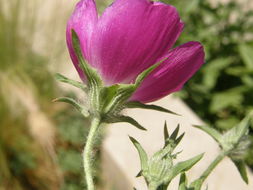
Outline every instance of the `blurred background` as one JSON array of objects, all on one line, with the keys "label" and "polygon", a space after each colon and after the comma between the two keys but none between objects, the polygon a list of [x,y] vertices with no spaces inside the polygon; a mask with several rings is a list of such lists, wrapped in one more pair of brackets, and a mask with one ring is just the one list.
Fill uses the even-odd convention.
[{"label": "blurred background", "polygon": [[[75,97],[76,92],[72,89],[55,81],[54,74],[59,72],[71,78],[79,79],[69,58],[65,43],[65,25],[77,1],[71,0],[0,0],[0,190],[80,190],[84,188],[82,169],[81,152],[84,144],[88,123],[77,111],[65,104],[51,103],[54,98],[65,95]],[[204,44],[206,55],[206,63],[202,68],[185,86],[183,90],[175,95],[180,97],[207,123],[222,131],[229,129],[238,123],[253,107],[253,21],[252,0],[229,0],[225,1],[211,0],[163,0],[166,2],[176,6],[180,13],[182,19],[185,23],[185,28],[176,45],[192,40],[199,41]],[[109,4],[112,0],[97,0],[100,13]],[[253,168],[253,146],[245,159],[249,167]],[[97,172],[96,182],[102,187],[101,179]],[[95,164],[99,172],[99,157]],[[96,148],[99,156],[99,141]],[[253,140],[253,128],[251,134]]]}]

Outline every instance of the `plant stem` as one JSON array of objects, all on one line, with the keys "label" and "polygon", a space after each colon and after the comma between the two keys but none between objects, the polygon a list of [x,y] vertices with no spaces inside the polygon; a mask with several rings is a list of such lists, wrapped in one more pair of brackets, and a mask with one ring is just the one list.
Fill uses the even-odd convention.
[{"label": "plant stem", "polygon": [[222,151],[212,162],[208,167],[202,174],[199,179],[195,180],[191,185],[191,186],[195,186],[195,188],[200,190],[201,188],[201,187],[206,179],[214,169],[224,158],[227,154],[226,152]]},{"label": "plant stem", "polygon": [[149,190],[157,190],[157,188],[158,188],[156,184],[152,183],[150,183],[148,187]]},{"label": "plant stem", "polygon": [[92,152],[96,135],[97,133],[97,129],[99,128],[100,122],[100,118],[96,117],[95,116],[92,120],[90,130],[87,139],[85,147],[83,153],[83,161],[85,177],[87,185],[87,189],[90,190],[95,190],[93,181],[92,170]]}]

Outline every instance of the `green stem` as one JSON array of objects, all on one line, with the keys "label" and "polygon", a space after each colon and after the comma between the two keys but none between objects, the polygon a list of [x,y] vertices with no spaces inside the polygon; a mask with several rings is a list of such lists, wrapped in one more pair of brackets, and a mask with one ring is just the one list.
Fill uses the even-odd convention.
[{"label": "green stem", "polygon": [[92,170],[92,152],[96,135],[97,134],[97,130],[99,127],[100,123],[100,119],[96,117],[92,119],[90,130],[87,138],[86,145],[83,152],[83,161],[85,177],[87,184],[87,190],[95,190],[93,181]]},{"label": "green stem", "polygon": [[202,174],[199,179],[195,180],[191,185],[191,186],[196,188],[198,190],[202,189],[201,188],[201,187],[206,179],[215,168],[224,158],[227,154],[226,152],[222,151],[213,161],[208,167]]},{"label": "green stem", "polygon": [[149,190],[157,190],[158,186],[154,183],[150,183],[148,187]]}]

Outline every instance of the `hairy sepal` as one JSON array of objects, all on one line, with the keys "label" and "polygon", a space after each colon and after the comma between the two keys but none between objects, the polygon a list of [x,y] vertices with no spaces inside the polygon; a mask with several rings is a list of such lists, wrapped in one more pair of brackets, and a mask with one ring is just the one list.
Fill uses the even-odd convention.
[{"label": "hairy sepal", "polygon": [[86,92],[87,92],[87,87],[84,83],[73,80],[66,77],[65,76],[58,73],[56,73],[55,76],[56,79],[61,82],[69,84],[82,90]]},{"label": "hairy sepal", "polygon": [[76,108],[84,117],[89,117],[89,112],[85,107],[80,104],[75,100],[71,98],[67,97],[61,97],[54,99],[53,102],[64,102],[69,104]]}]

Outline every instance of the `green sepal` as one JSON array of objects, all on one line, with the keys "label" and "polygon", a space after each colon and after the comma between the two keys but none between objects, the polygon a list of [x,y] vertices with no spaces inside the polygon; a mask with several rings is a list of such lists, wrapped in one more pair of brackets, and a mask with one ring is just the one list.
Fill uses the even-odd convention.
[{"label": "green sepal", "polygon": [[181,173],[179,182],[179,186],[178,190],[188,190],[187,185],[187,178],[185,173]]},{"label": "green sepal", "polygon": [[174,148],[180,143],[183,138],[185,134],[185,132],[181,134],[175,141],[175,147]]},{"label": "green sepal", "polygon": [[73,99],[68,97],[60,97],[55,99],[54,98],[53,102],[64,102],[69,104],[73,106],[80,112],[82,112],[80,113],[86,117],[89,117],[89,113],[87,109],[78,103]]},{"label": "green sepal", "polygon": [[135,84],[136,88],[140,85],[145,78],[153,71],[164,61],[169,58],[167,58],[167,57],[161,60],[155,64],[151,66],[138,75],[135,81]]},{"label": "green sepal", "polygon": [[101,94],[100,98],[101,104],[101,111],[102,109],[105,113],[106,112],[105,110],[109,108],[107,108],[108,104],[110,104],[117,93],[117,92],[119,88],[119,84],[117,84],[107,87],[103,87],[101,90]]},{"label": "green sepal", "polygon": [[214,140],[220,144],[222,140],[221,141],[222,137],[222,134],[215,129],[208,126],[192,125],[195,127],[205,132],[211,136]]},{"label": "green sepal", "polygon": [[88,87],[93,86],[102,86],[102,81],[99,75],[96,70],[92,68],[89,64],[86,63],[83,57],[80,45],[80,41],[76,33],[72,28],[72,42],[75,53],[78,59],[80,68],[84,71],[85,75],[87,78],[88,83]]},{"label": "green sepal", "polygon": [[118,113],[123,109],[123,105],[129,98],[133,93],[135,90],[135,86],[132,84],[115,84],[115,85],[108,87],[104,87],[101,91],[101,97],[102,107],[101,111],[106,114],[113,114]]},{"label": "green sepal", "polygon": [[135,82],[136,87],[138,87],[147,76],[155,69],[159,66],[161,62],[157,63],[151,66],[139,74],[136,79]]},{"label": "green sepal", "polygon": [[247,185],[248,183],[248,178],[246,168],[245,162],[243,161],[239,161],[233,160],[233,162],[237,168],[243,180]]},{"label": "green sepal", "polygon": [[178,138],[179,128],[180,130],[180,125],[177,126],[175,130],[174,130],[170,136],[169,135],[167,128],[167,125],[165,125],[164,128],[164,137],[165,143],[164,147],[168,145],[169,143],[171,146],[173,151],[181,141],[185,134],[186,133],[182,133]]},{"label": "green sepal", "polygon": [[87,86],[83,83],[70,79],[58,73],[56,73],[55,76],[56,79],[61,82],[66,83],[78,88],[82,89],[83,91],[87,91]]},{"label": "green sepal", "polygon": [[114,123],[125,122],[130,124],[138,128],[139,129],[144,130],[148,130],[145,128],[136,121],[136,120],[129,116],[119,115],[116,116],[114,116],[109,118],[107,117],[103,118],[103,120],[102,121],[106,123]]},{"label": "green sepal", "polygon": [[249,126],[250,128],[252,118],[253,116],[253,112],[252,112],[246,116],[239,124],[231,129],[226,133],[224,135],[223,142],[221,143],[225,143],[229,142],[234,143],[234,145],[238,143],[242,137],[248,134]]},{"label": "green sepal", "polygon": [[[130,136],[129,137],[130,139],[133,144],[137,150],[138,151],[141,164],[142,171],[143,170],[145,170],[148,166],[148,158],[147,154],[143,148],[137,140]],[[143,172],[141,171],[138,173],[140,174]]]},{"label": "green sepal", "polygon": [[167,122],[165,120],[164,127],[164,142],[165,142],[164,146],[168,145],[166,143],[167,139],[169,139],[169,134],[167,126]]},{"label": "green sepal", "polygon": [[167,113],[171,114],[180,115],[176,113],[160,106],[149,104],[144,104],[140,102],[136,101],[129,101],[131,102],[127,102],[125,105],[126,108],[136,108],[145,109],[154,110]]},{"label": "green sepal", "polygon": [[190,184],[190,186],[189,190],[201,190],[202,184],[203,184],[203,180],[202,179],[198,179],[194,181]]},{"label": "green sepal", "polygon": [[183,172],[187,171],[193,167],[203,156],[204,155],[203,153],[201,154],[196,156],[188,160],[177,163],[171,170],[169,175],[166,177],[165,181],[170,181],[179,174]]},{"label": "green sepal", "polygon": [[180,127],[179,123],[176,128],[173,132],[170,137],[171,140],[176,141],[176,140]]}]

